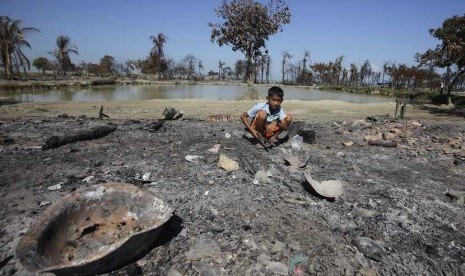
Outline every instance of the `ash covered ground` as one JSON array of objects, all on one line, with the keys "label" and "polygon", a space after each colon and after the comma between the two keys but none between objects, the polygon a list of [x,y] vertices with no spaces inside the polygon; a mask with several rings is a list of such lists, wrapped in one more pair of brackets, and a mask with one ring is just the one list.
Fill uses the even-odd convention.
[{"label": "ash covered ground", "polygon": [[[209,122],[197,120],[166,121],[158,130],[155,122],[148,120],[100,120],[82,117],[25,118],[0,121],[0,222],[0,275],[31,275],[21,265],[14,252],[20,238],[48,206],[61,197],[79,188],[106,182],[132,183],[160,195],[176,210],[165,228],[162,243],[134,262],[108,275],[465,275],[465,211],[463,203],[465,190],[465,142],[463,122],[396,120],[377,118],[347,122],[307,123],[305,127],[315,130],[316,138],[313,144],[303,144],[301,149],[293,148],[289,141],[267,151],[245,139],[241,122]],[[47,150],[40,149],[49,137],[109,124],[117,127],[116,131],[99,139],[75,142]],[[318,181],[339,180],[344,183],[344,194],[335,201],[329,201],[306,190],[304,171]],[[239,163],[239,170],[228,171],[218,166],[219,155],[224,155]],[[302,168],[289,165],[282,159],[290,154],[308,163]],[[368,146],[368,141],[396,142],[398,147]],[[217,154],[207,151],[217,144],[221,145]],[[202,156],[190,162],[185,159],[187,155]]]}]

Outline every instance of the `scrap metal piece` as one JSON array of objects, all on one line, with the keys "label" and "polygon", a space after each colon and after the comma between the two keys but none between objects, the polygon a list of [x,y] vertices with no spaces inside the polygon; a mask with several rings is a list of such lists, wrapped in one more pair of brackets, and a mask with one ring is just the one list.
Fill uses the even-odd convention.
[{"label": "scrap metal piece", "polygon": [[149,191],[131,184],[115,183],[107,183],[78,190],[65,196],[46,209],[41,216],[22,237],[15,251],[22,265],[31,272],[48,272],[60,275],[91,275],[111,271],[126,264],[145,251],[154,243],[164,224],[171,218],[173,211],[164,201]]}]

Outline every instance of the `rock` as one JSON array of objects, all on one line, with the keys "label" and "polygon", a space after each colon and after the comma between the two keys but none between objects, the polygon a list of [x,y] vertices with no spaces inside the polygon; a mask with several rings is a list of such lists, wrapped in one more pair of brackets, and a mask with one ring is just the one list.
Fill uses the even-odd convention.
[{"label": "rock", "polygon": [[353,240],[352,239],[352,244],[357,247],[358,251],[360,252],[366,257],[373,260],[380,262],[385,252],[383,248],[378,242],[373,240],[373,239],[365,237],[360,237]]},{"label": "rock", "polygon": [[378,141],[382,139],[383,137],[382,138],[382,133],[378,133],[373,135],[368,135],[364,136],[363,140],[364,139],[366,141]]},{"label": "rock", "polygon": [[149,181],[150,179],[151,173],[149,172],[147,172],[143,174],[142,179],[144,181]]},{"label": "rock", "polygon": [[420,127],[424,125],[416,121],[411,121],[413,122],[410,122],[409,126],[418,127]]},{"label": "rock", "polygon": [[90,175],[92,176],[88,176],[82,180],[83,182],[90,183],[93,178],[94,180],[94,176]]},{"label": "rock", "polygon": [[391,133],[398,134],[398,135],[402,133],[402,131],[400,129],[396,128],[392,127],[394,128],[390,128],[389,130]]},{"label": "rock", "polygon": [[274,254],[278,253],[283,251],[285,247],[285,244],[279,241],[276,241],[273,246],[271,250],[271,253]]},{"label": "rock", "polygon": [[40,207],[49,205],[52,203],[49,201],[43,201],[39,203],[39,205]]},{"label": "rock", "polygon": [[166,276],[182,276],[182,275],[179,271],[174,268],[170,268],[167,273]]},{"label": "rock", "polygon": [[445,195],[447,196],[455,202],[460,205],[464,206],[465,204],[465,191],[451,191],[453,190],[446,192]]},{"label": "rock", "polygon": [[449,147],[444,147],[446,148],[442,148],[444,149],[442,150],[444,154],[449,155],[450,155],[454,154],[454,150],[453,149]]},{"label": "rock", "polygon": [[198,162],[198,160],[203,158],[202,156],[194,155],[186,155],[185,157],[185,161],[186,160],[189,162]]},{"label": "rock", "polygon": [[449,146],[455,149],[460,149],[462,145],[462,142],[460,138],[450,138],[447,143]]},{"label": "rock", "polygon": [[349,147],[353,145],[355,143],[352,141],[343,141],[342,144],[347,147]]},{"label": "rock", "polygon": [[280,262],[269,262],[267,266],[267,268],[272,272],[281,275],[288,275],[288,266]]},{"label": "rock", "polygon": [[394,133],[390,133],[386,132],[384,133],[383,134],[383,139],[386,140],[391,140],[395,139],[396,135]]},{"label": "rock", "polygon": [[208,149],[208,152],[214,154],[218,154],[219,152],[219,150],[221,146],[221,144],[215,144],[212,148]]},{"label": "rock", "polygon": [[218,166],[219,167],[227,171],[235,171],[239,170],[239,164],[235,161],[231,159],[225,155],[220,155],[219,159]]},{"label": "rock", "polygon": [[258,170],[260,171],[257,171],[255,175],[254,180],[256,180],[260,183],[267,183],[268,181],[268,174],[267,172],[263,170]]},{"label": "rock", "polygon": [[61,182],[55,185],[49,186],[47,189],[51,191],[53,191],[58,190],[62,188],[62,184],[63,184],[65,183]]},{"label": "rock", "polygon": [[122,161],[115,161],[110,164],[113,166],[123,166],[124,164],[124,162]]}]

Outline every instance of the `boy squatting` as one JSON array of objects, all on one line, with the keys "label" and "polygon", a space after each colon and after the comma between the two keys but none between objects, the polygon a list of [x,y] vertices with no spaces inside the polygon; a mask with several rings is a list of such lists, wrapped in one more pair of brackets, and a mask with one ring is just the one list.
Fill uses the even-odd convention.
[{"label": "boy squatting", "polygon": [[[293,118],[291,114],[286,114],[281,106],[284,96],[284,92],[279,86],[273,86],[268,91],[267,102],[255,104],[251,109],[246,112],[243,112],[241,116],[241,120],[246,127],[247,131],[250,132],[253,137],[258,140],[265,138],[273,145],[276,141],[278,136],[282,131],[286,131],[292,122]],[[253,118],[250,124],[248,118]]]}]

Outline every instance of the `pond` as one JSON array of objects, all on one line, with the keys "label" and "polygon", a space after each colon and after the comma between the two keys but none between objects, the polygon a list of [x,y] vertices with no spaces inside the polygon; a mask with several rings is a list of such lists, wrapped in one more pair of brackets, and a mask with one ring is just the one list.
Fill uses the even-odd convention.
[{"label": "pond", "polygon": [[[64,88],[49,90],[25,91],[21,93],[10,91],[0,92],[1,96],[13,98],[17,100],[32,102],[55,102],[66,101],[83,102],[106,101],[136,100],[155,99],[186,99],[225,100],[235,100],[247,90],[247,86],[243,85],[167,85],[154,84],[150,85],[123,85],[99,87],[88,87],[76,89]],[[352,103],[376,103],[393,101],[393,99],[385,97],[346,93],[322,91],[308,88],[288,87],[284,87],[285,93],[285,100],[304,100],[308,101],[327,100],[337,100]],[[268,88],[271,86],[257,86],[262,95],[266,95]]]}]

